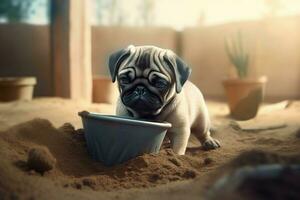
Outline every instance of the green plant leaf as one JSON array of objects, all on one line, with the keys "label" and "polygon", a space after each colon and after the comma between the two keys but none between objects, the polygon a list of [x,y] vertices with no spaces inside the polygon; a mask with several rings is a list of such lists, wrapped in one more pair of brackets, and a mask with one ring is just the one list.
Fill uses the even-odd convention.
[{"label": "green plant leaf", "polygon": [[235,35],[237,36],[233,37],[229,40],[228,38],[226,39],[225,40],[225,50],[230,61],[234,66],[236,69],[237,73],[240,78],[243,78],[247,76],[248,74],[249,59],[249,55],[244,48],[243,39],[241,32],[240,31]]}]

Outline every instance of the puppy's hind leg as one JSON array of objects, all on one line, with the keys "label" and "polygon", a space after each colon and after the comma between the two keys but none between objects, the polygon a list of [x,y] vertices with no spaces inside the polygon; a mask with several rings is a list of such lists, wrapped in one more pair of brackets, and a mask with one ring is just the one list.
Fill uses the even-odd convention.
[{"label": "puppy's hind leg", "polygon": [[192,132],[201,143],[203,147],[204,150],[210,150],[218,148],[221,146],[219,141],[210,136],[210,125],[209,121],[205,121],[205,119],[198,117],[197,121],[195,125],[192,129]]}]

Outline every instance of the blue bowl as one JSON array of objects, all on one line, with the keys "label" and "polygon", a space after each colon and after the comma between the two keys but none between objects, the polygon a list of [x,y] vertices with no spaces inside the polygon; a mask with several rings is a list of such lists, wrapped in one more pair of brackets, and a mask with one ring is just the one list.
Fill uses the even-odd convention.
[{"label": "blue bowl", "polygon": [[82,119],[86,142],[87,142],[87,147],[90,154],[95,160],[100,161],[107,166],[110,166],[121,163],[144,153],[158,153],[168,128],[172,127],[170,123],[161,123],[148,121],[136,120],[135,119],[117,116],[103,115],[96,113],[90,113],[85,111],[79,113]]}]

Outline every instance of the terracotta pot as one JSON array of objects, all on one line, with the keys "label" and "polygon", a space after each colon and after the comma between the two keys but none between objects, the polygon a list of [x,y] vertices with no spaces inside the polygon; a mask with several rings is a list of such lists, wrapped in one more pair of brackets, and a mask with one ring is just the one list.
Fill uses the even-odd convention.
[{"label": "terracotta pot", "polygon": [[32,100],[34,87],[36,84],[36,78],[34,77],[4,77],[0,78],[0,101],[5,102],[20,100]]},{"label": "terracotta pot", "polygon": [[227,98],[230,110],[231,115],[234,119],[241,120],[247,120],[255,117],[262,102],[263,101],[265,86],[267,79],[266,77],[262,77],[257,79],[228,79],[223,81],[223,84]]},{"label": "terracotta pot", "polygon": [[102,76],[96,76],[98,77],[93,77],[93,88],[92,95],[94,104],[95,103],[104,103],[115,104],[117,100],[119,92],[118,91],[116,83],[112,83],[112,81],[110,78]]}]

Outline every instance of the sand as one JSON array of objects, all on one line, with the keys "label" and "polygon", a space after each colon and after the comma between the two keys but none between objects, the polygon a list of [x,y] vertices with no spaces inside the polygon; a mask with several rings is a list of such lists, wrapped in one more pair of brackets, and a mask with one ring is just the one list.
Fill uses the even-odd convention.
[{"label": "sand", "polygon": [[[287,109],[275,111],[259,116],[257,120],[262,121],[269,121],[274,117],[282,119],[287,125],[281,128],[259,131],[244,131],[233,126],[231,121],[227,116],[228,111],[225,104],[214,102],[208,102],[209,109],[213,120],[213,136],[221,141],[222,148],[211,151],[204,151],[195,139],[191,138],[187,152],[185,156],[176,156],[165,142],[159,154],[148,154],[140,156],[122,164],[112,167],[106,167],[90,158],[86,149],[84,138],[81,131],[75,131],[82,127],[80,119],[77,115],[77,111],[86,110],[105,113],[113,113],[114,107],[109,105],[97,104],[90,105],[80,102],[54,98],[45,98],[43,99],[36,99],[30,102],[16,102],[0,104],[0,198],[9,199],[104,199],[165,199],[166,197],[174,199],[203,199],[216,180],[242,166],[272,163],[299,163],[300,141],[299,135],[300,125],[300,102],[293,102]],[[40,172],[28,166],[28,154],[32,148],[46,148],[56,161],[52,170]]]}]

